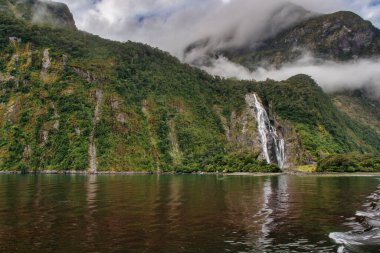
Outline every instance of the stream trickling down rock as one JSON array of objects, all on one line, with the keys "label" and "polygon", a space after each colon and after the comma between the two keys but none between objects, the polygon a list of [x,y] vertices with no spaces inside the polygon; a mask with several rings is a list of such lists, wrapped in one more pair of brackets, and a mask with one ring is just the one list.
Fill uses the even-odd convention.
[{"label": "stream trickling down rock", "polygon": [[94,116],[92,122],[92,129],[90,134],[89,143],[89,148],[88,152],[89,156],[89,172],[93,174],[97,172],[97,153],[95,141],[95,135],[96,125],[97,123],[100,119],[100,106],[102,101],[103,95],[103,91],[100,89],[96,89],[95,94],[96,99],[96,103],[94,111]]}]

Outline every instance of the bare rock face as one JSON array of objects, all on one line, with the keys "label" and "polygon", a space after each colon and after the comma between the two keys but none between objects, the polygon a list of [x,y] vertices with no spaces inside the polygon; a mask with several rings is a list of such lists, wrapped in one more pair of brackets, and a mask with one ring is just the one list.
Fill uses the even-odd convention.
[{"label": "bare rock face", "polygon": [[295,61],[307,52],[318,58],[326,60],[342,61],[351,60],[361,57],[371,57],[380,54],[380,31],[368,21],[363,20],[361,17],[351,12],[342,11],[331,14],[316,16],[293,26],[272,37],[261,42],[258,46],[250,45],[246,45],[240,48],[230,48],[221,53],[231,60],[239,63],[251,69],[255,69],[259,66],[272,67],[280,68],[284,63]]},{"label": "bare rock face", "polygon": [[23,158],[25,159],[30,158],[30,157],[32,154],[32,149],[30,145],[26,145],[28,146],[25,146],[23,154]]},{"label": "bare rock face", "polygon": [[118,113],[116,117],[117,121],[120,123],[126,123],[126,115],[123,113]]},{"label": "bare rock face", "polygon": [[49,131],[47,130],[42,130],[40,136],[41,142],[44,144],[46,144],[49,138]]},{"label": "bare rock face", "polygon": [[51,64],[51,62],[49,54],[49,49],[45,49],[43,53],[42,65],[42,69],[43,71],[47,71],[49,68]]},{"label": "bare rock face", "polygon": [[316,55],[323,58],[329,58],[342,59],[347,57],[351,58],[356,55],[362,55],[367,53],[366,50],[371,50],[371,46],[374,42],[376,29],[370,23],[363,20],[360,17],[353,13],[347,12],[339,12],[333,14],[319,17],[308,21],[294,28],[284,35],[283,38],[275,42],[275,46],[280,46],[280,44],[285,42],[287,47],[301,47],[312,52]]},{"label": "bare rock face", "polygon": [[72,14],[66,4],[50,1],[35,1],[34,5],[32,9],[34,14],[33,18],[33,22],[42,23],[47,23],[52,26],[58,28],[65,28],[72,29],[76,30],[75,22]]},{"label": "bare rock face", "polygon": [[20,38],[16,37],[9,37],[9,41],[12,43],[21,43],[22,40]]},{"label": "bare rock face", "polygon": [[219,117],[224,128],[227,140],[231,149],[238,151],[246,151],[255,154],[255,156],[259,156],[261,152],[260,138],[257,129],[256,121],[247,108],[242,112],[238,114],[236,112],[232,112],[229,118],[224,117],[219,108],[215,107],[214,110]]},{"label": "bare rock face", "polygon": [[71,68],[73,69],[73,71],[79,76],[87,81],[87,82],[92,83],[96,82],[97,81],[97,77],[94,74],[87,70],[87,71],[75,66]]},{"label": "bare rock face", "polygon": [[281,121],[277,124],[281,124],[281,130],[285,145],[285,157],[286,157],[284,165],[284,169],[294,169],[297,165],[309,164],[313,163],[312,157],[306,150],[303,144],[301,139],[289,122],[285,121]]}]

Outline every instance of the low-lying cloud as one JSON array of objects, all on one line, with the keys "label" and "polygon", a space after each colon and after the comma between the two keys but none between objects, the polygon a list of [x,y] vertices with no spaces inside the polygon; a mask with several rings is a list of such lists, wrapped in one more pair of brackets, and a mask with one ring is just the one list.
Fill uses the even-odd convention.
[{"label": "low-lying cloud", "polygon": [[296,62],[284,64],[281,68],[277,69],[273,68],[271,69],[259,68],[254,71],[250,71],[246,68],[238,64],[234,63],[223,57],[213,60],[209,66],[201,68],[211,74],[229,78],[236,78],[244,80],[252,80],[263,81],[269,78],[277,81],[285,80],[292,76],[299,74],[305,74],[311,76],[326,92],[330,93],[348,89],[353,90],[363,88],[371,92],[371,95],[380,99],[380,58],[372,59],[363,59],[342,63],[331,61],[324,61],[314,58],[310,54],[306,54]]},{"label": "low-lying cloud", "polygon": [[[291,3],[299,5],[315,13],[327,13],[342,10],[350,10],[375,23],[375,25],[380,25],[380,5],[376,5],[374,0],[127,0],[56,0],[67,3],[74,14],[78,28],[107,38],[124,41],[128,40],[141,42],[158,47],[175,55],[181,57],[182,50],[190,43],[209,36],[217,38],[224,34],[234,34],[232,41],[213,41],[221,43],[241,43],[253,36],[262,36],[261,30],[266,24],[274,9],[285,3]],[[278,25],[271,28],[275,28],[288,25],[291,20],[276,23]],[[274,32],[269,29],[267,34]],[[219,46],[229,46],[220,44]]]},{"label": "low-lying cloud", "polygon": [[267,37],[306,17],[303,15],[299,16],[294,13],[288,16],[287,8],[273,16],[273,12],[286,3],[289,4],[287,0],[164,0],[105,0],[92,2],[84,0],[77,1],[69,0],[63,0],[72,7],[78,28],[111,39],[123,41],[129,40],[146,43],[169,52],[182,59],[183,50],[190,44],[198,40],[211,37],[214,49],[232,46],[238,46],[255,37]]}]

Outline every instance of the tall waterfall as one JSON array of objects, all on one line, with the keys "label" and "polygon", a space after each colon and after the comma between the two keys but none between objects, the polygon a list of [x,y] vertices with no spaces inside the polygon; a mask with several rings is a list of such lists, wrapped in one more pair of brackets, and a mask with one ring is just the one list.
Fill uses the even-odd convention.
[{"label": "tall waterfall", "polygon": [[277,163],[281,170],[284,166],[285,158],[285,144],[284,139],[282,139],[278,136],[276,128],[271,125],[268,115],[264,107],[259,100],[256,94],[248,94],[246,97],[246,101],[248,104],[252,114],[254,115],[257,121],[257,124],[262,146],[262,150],[265,160],[269,163]]}]

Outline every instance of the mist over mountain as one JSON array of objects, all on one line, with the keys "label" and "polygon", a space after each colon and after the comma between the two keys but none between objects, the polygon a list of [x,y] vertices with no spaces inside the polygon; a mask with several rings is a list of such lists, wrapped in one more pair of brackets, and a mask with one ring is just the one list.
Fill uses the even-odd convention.
[{"label": "mist over mountain", "polygon": [[356,14],[349,12],[338,12],[332,14],[315,16],[284,29],[277,34],[268,38],[262,37],[261,41],[248,43],[244,45],[234,47],[220,48],[209,47],[207,43],[201,40],[190,45],[185,51],[185,60],[190,58],[188,62],[205,70],[211,74],[227,77],[234,77],[239,79],[258,80],[264,80],[268,78],[278,80],[282,80],[299,73],[310,75],[328,92],[335,92],[347,89],[364,89],[371,91],[372,97],[378,98],[380,94],[380,85],[378,75],[380,48],[380,31],[369,22],[364,20]]}]

